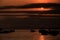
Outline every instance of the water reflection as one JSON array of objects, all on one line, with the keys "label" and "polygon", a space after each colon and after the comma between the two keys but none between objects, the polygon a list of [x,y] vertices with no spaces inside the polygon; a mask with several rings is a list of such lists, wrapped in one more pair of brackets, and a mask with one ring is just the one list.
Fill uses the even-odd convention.
[{"label": "water reflection", "polygon": [[45,40],[44,36],[42,35],[41,34],[39,40]]},{"label": "water reflection", "polygon": [[47,35],[41,35],[40,33],[36,32],[32,33],[32,32],[29,31],[31,30],[16,30],[15,32],[6,34],[0,34],[0,40],[60,40],[60,35],[55,36]]},{"label": "water reflection", "polygon": [[42,7],[40,8],[33,8],[21,9],[17,9],[11,8],[13,9],[8,9],[0,10],[1,11],[47,11],[54,10],[54,9],[50,7],[51,8],[46,8]]}]

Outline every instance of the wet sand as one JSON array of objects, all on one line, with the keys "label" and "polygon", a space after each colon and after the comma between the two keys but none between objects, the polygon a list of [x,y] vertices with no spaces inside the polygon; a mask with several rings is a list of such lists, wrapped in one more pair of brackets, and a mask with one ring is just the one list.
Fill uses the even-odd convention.
[{"label": "wet sand", "polygon": [[55,36],[47,35],[41,35],[41,33],[37,32],[37,31],[33,33],[31,32],[29,31],[31,30],[15,30],[15,32],[3,34],[0,34],[0,40],[60,40],[60,35]]}]

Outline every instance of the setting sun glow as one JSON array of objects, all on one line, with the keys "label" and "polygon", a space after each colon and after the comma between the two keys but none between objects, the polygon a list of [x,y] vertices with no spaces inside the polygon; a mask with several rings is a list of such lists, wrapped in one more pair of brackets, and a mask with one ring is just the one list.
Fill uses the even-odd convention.
[{"label": "setting sun glow", "polygon": [[36,10],[45,11],[54,10],[51,8],[46,8],[42,7]]},{"label": "setting sun glow", "polygon": [[41,3],[53,3],[59,1],[57,0],[35,0],[36,2]]},{"label": "setting sun glow", "polygon": [[0,2],[0,6],[4,6],[8,5],[6,6],[12,5],[16,6],[17,5],[23,5],[33,3],[60,3],[60,0],[1,0]]}]

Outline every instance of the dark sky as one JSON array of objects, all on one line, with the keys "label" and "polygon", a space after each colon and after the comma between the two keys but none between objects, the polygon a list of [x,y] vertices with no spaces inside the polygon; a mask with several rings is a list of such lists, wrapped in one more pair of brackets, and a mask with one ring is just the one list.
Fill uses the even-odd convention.
[{"label": "dark sky", "polygon": [[7,6],[12,5],[23,5],[33,3],[60,3],[60,0],[0,0],[0,6],[9,5]]}]

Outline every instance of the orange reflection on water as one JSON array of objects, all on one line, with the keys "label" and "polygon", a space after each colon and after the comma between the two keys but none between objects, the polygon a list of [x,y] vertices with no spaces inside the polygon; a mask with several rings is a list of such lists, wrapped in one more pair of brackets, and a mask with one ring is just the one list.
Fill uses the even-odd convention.
[{"label": "orange reflection on water", "polygon": [[44,36],[42,35],[40,35],[39,40],[45,40]]},{"label": "orange reflection on water", "polygon": [[46,8],[42,7],[36,10],[45,11],[54,10],[51,8]]},{"label": "orange reflection on water", "polygon": [[22,9],[12,9],[0,10],[1,11],[46,11],[55,10],[52,8],[47,8],[42,7],[38,8],[34,8]]},{"label": "orange reflection on water", "polygon": [[42,7],[40,8],[34,8],[22,9],[19,10],[23,11],[46,11],[55,10],[52,8],[46,8]]}]

